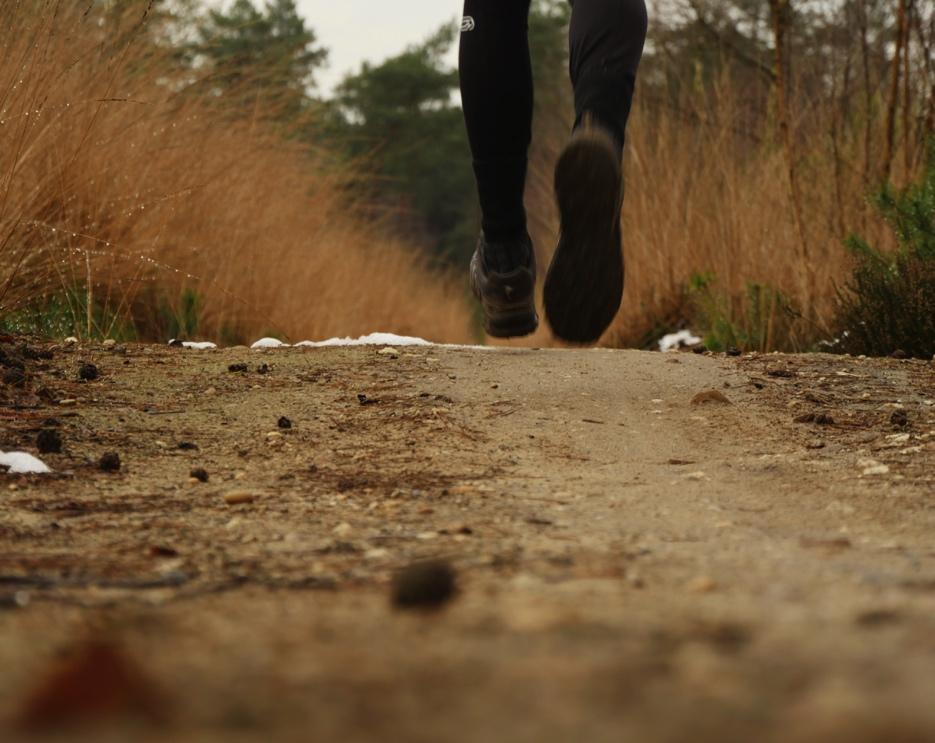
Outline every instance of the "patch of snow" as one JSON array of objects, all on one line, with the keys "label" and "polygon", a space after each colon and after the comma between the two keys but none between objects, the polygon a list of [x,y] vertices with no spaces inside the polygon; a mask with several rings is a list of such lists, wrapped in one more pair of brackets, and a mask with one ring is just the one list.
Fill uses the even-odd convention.
[{"label": "patch of snow", "polygon": [[0,452],[0,466],[8,467],[9,474],[46,474],[51,472],[50,468],[44,463],[33,455],[23,452],[10,452],[4,453]]},{"label": "patch of snow", "polygon": [[[203,350],[216,349],[217,345],[212,342],[199,342],[183,341],[182,346],[186,348],[198,350]],[[176,343],[175,339],[169,340],[169,345]]]},{"label": "patch of snow", "polygon": [[263,349],[274,348],[289,347],[289,344],[287,344],[278,339],[269,337],[265,337],[257,341],[251,345],[251,349]]},{"label": "patch of snow", "polygon": [[412,346],[428,346],[433,345],[428,341],[421,338],[397,335],[389,333],[376,332],[354,339],[349,337],[341,338],[333,338],[322,341],[306,341],[300,342],[295,346],[304,347],[360,346],[367,345]]},{"label": "patch of snow", "polygon": [[696,345],[702,342],[702,338],[696,336],[689,330],[683,330],[676,333],[666,335],[659,340],[659,351],[666,352],[677,350],[684,346],[691,346]]}]

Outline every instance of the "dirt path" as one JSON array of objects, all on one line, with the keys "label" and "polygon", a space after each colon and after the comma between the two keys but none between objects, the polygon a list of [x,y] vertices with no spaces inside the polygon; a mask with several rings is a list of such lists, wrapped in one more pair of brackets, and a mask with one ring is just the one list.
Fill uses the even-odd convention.
[{"label": "dirt path", "polygon": [[[82,347],[56,350],[53,360],[37,362],[23,398],[33,410],[4,410],[4,448],[33,448],[40,420],[58,418],[65,450],[44,456],[56,476],[7,476],[0,502],[0,713],[7,726],[30,712],[49,718],[67,709],[67,690],[35,696],[61,668],[79,668],[66,652],[102,637],[119,638],[116,658],[130,664],[118,686],[132,688],[112,705],[142,709],[139,722],[101,712],[116,741],[131,725],[139,738],[215,740],[584,741],[932,741],[935,729],[935,363],[814,356],[721,357],[623,352],[400,348],[395,356],[373,348],[268,351]],[[458,573],[459,596],[438,613],[403,611],[389,605],[393,570],[427,556],[449,559]],[[80,361],[95,362],[102,376],[86,384],[75,379]],[[124,467],[113,475],[98,470],[99,457],[117,451]],[[107,683],[107,663],[97,663],[95,679],[78,674],[83,690]],[[714,389],[730,400],[691,403],[696,394]],[[189,479],[193,468],[206,469],[208,482]]]}]

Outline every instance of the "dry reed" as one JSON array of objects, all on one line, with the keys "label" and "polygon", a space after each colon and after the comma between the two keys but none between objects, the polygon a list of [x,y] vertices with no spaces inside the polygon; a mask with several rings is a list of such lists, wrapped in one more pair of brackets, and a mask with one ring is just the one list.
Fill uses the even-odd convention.
[{"label": "dry reed", "polygon": [[293,340],[385,330],[454,342],[470,339],[469,315],[461,282],[428,267],[421,254],[406,248],[381,224],[362,218],[365,205],[354,201],[347,186],[353,172],[326,153],[283,138],[266,124],[262,111],[250,117],[191,87],[169,53],[154,46],[144,4],[129,3],[122,17],[60,0],[0,0],[0,216],[0,313],[56,296],[83,297],[73,308],[82,333],[106,336],[121,318],[130,318],[143,338],[160,332],[160,304],[173,304],[184,290],[196,291],[202,309],[197,332],[202,336],[244,341],[271,331]]}]

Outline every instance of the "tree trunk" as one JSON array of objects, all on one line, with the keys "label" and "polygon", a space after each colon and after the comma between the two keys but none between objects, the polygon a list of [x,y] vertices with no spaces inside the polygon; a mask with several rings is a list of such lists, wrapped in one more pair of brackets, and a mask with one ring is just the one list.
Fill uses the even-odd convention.
[{"label": "tree trunk", "polygon": [[[810,302],[813,296],[814,271],[810,259],[810,254],[802,208],[802,202],[797,173],[797,166],[791,129],[788,95],[788,82],[786,72],[785,45],[791,0],[770,0],[770,4],[773,26],[775,53],[774,59],[778,109],[779,126],[784,145],[787,168],[788,184],[793,213],[800,246],[800,258],[803,262],[804,272],[807,278],[803,298],[804,303]],[[803,307],[806,317],[810,314],[808,307]]]},{"label": "tree trunk", "polygon": [[886,124],[885,147],[882,165],[881,180],[885,181],[890,177],[895,146],[895,132],[896,114],[899,100],[900,76],[902,65],[903,55],[908,27],[906,10],[907,0],[899,0],[897,14],[897,28],[896,47],[892,64],[891,83],[886,113]]}]

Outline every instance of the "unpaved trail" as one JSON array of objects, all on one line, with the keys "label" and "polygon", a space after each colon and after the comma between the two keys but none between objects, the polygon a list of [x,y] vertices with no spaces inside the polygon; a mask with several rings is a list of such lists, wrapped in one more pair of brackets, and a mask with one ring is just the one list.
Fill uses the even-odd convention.
[{"label": "unpaved trail", "polygon": [[[935,730],[935,364],[818,356],[724,357],[627,352],[400,348],[397,357],[374,348],[198,352],[164,348],[62,348],[35,369],[28,410],[6,410],[3,447],[32,447],[41,419],[58,417],[65,450],[43,458],[59,473],[51,477],[6,477],[0,510],[0,714],[11,738],[28,733],[16,725],[33,703],[49,718],[62,712],[62,694],[34,697],[76,646],[107,636],[155,689],[139,721],[103,711],[99,728],[73,728],[67,735],[162,740],[633,741],[933,741]],[[448,558],[458,572],[459,596],[439,612],[394,610],[389,599],[393,570],[426,556]],[[121,472],[100,472],[96,462],[107,451],[120,452]],[[86,383],[75,380],[80,361],[97,363],[101,378]],[[696,394],[714,389],[730,400],[691,403]],[[188,477],[199,466],[210,475],[204,484]]]}]

